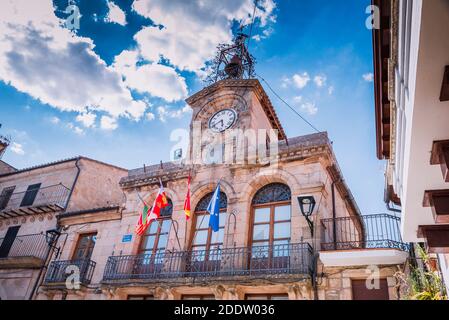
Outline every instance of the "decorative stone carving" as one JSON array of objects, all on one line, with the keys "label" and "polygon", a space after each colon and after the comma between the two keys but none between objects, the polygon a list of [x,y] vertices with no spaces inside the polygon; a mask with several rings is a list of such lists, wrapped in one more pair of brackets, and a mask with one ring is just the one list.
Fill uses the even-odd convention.
[{"label": "decorative stone carving", "polygon": [[174,294],[172,291],[172,289],[160,287],[158,287],[154,289],[154,297],[159,300],[173,300],[174,298]]},{"label": "decorative stone carving", "polygon": [[214,287],[213,286],[212,290],[215,296],[216,300],[223,300],[226,292],[226,288],[222,285],[218,285]]}]

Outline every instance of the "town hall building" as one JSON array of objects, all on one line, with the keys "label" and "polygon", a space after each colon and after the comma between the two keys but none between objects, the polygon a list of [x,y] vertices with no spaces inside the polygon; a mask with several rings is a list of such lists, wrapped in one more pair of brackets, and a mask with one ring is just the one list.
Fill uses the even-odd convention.
[{"label": "town hall building", "polygon": [[[113,188],[123,194],[123,201],[113,206],[93,206],[79,210],[61,210],[57,216],[57,228],[61,234],[55,246],[64,248],[57,257],[50,258],[43,279],[33,299],[223,299],[227,300],[276,299],[304,300],[367,299],[400,299],[395,274],[403,268],[409,248],[400,238],[398,217],[384,214],[363,215],[344,179],[326,132],[288,138],[269,98],[260,82],[253,75],[252,64],[243,42],[237,38],[236,43],[220,56],[231,58],[219,60],[216,78],[209,85],[185,100],[193,110],[190,128],[190,144],[183,159],[129,170]],[[162,182],[169,204],[141,237],[135,234],[135,227],[145,203],[153,203]],[[213,232],[209,226],[208,206],[218,182],[221,188],[220,201],[219,232]],[[183,210],[189,176],[191,181],[191,217],[187,220]],[[5,222],[1,222],[0,233],[5,233]],[[3,221],[11,219],[2,215]]]}]

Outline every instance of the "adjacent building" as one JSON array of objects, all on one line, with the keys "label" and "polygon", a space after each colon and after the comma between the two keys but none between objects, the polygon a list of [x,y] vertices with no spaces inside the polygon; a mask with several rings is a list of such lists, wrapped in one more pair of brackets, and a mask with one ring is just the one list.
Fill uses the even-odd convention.
[{"label": "adjacent building", "polygon": [[449,36],[449,3],[444,0],[425,1],[421,0],[381,0],[372,2],[380,8],[381,20],[380,30],[373,30],[374,50],[375,92],[377,150],[378,159],[387,159],[385,197],[387,206],[402,210],[401,232],[404,240],[412,242],[425,242],[429,253],[437,254],[446,283],[449,288],[449,178],[448,174],[449,158]]},{"label": "adjacent building", "polygon": [[67,211],[82,210],[94,207],[109,206],[123,201],[123,195],[118,185],[119,179],[127,173],[124,169],[113,166],[84,157],[78,157],[64,160],[19,170],[13,170],[0,174],[0,299],[30,299],[34,297],[46,271],[49,261],[59,257],[65,249],[60,243],[66,242],[67,235],[64,231],[64,227],[58,222],[58,215]]}]

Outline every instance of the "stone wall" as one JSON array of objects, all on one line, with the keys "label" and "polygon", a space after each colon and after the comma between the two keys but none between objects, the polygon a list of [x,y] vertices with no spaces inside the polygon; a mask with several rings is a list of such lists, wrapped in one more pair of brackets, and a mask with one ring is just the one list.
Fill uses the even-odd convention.
[{"label": "stone wall", "polygon": [[[364,267],[349,267],[330,267],[324,268],[318,267],[319,271],[324,273],[325,277],[318,279],[318,294],[319,300],[352,300],[352,280],[366,280],[372,273],[368,266]],[[399,270],[398,266],[375,266],[378,268],[379,274],[378,272],[379,279],[386,279],[388,284],[388,291],[390,300],[397,300],[401,298],[398,295],[396,278],[394,276]]]},{"label": "stone wall", "polygon": [[123,204],[124,198],[123,194],[118,184],[121,178],[127,174],[127,170],[112,166],[86,158],[82,158],[79,163],[81,171],[72,194],[69,205],[65,211],[83,210],[116,204]]}]

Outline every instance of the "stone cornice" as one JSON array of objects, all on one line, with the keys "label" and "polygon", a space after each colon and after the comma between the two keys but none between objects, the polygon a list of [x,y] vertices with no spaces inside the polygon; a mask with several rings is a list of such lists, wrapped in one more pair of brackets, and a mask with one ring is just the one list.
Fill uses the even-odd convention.
[{"label": "stone cornice", "polygon": [[[130,175],[121,179],[120,186],[124,189],[139,187],[155,184],[159,184],[159,179],[163,182],[173,181],[187,178],[190,172],[193,178],[196,171],[203,170],[211,165],[191,165],[173,164],[173,162],[170,166],[166,165],[167,169],[150,170],[149,167],[146,172],[139,171],[135,174]],[[281,143],[279,147],[279,152],[277,159],[281,164],[293,161],[300,161],[319,156],[327,158],[332,162],[334,159],[333,154],[326,136],[326,138],[318,137],[320,142],[319,144],[312,144],[308,145],[300,144],[294,145],[296,144],[286,145],[285,143]],[[254,164],[216,164],[213,166],[222,166],[232,170],[245,169],[257,167],[264,167],[264,164],[256,163]]]}]

